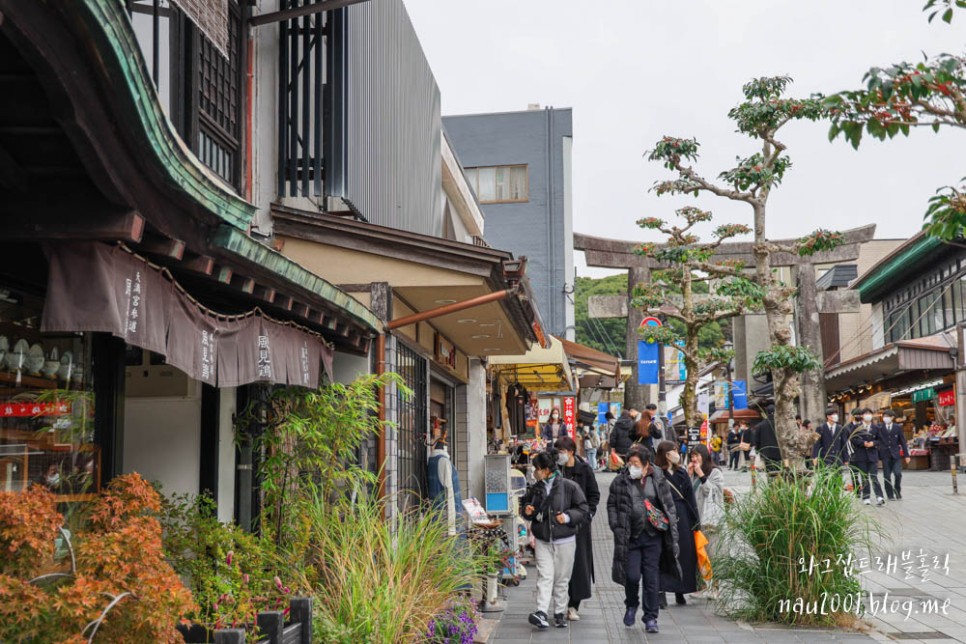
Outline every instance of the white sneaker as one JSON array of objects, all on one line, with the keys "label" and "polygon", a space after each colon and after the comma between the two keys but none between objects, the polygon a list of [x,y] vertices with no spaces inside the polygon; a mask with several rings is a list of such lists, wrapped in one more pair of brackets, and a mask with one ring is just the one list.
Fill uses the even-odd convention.
[{"label": "white sneaker", "polygon": [[576,608],[572,607],[569,607],[567,613],[567,619],[570,621],[579,621],[580,617]]},{"label": "white sneaker", "polygon": [[868,498],[867,498],[863,500],[863,504],[867,505],[871,505],[871,500]]},{"label": "white sneaker", "polygon": [[878,497],[877,500],[876,505],[880,506],[885,504],[885,501],[883,497]]}]

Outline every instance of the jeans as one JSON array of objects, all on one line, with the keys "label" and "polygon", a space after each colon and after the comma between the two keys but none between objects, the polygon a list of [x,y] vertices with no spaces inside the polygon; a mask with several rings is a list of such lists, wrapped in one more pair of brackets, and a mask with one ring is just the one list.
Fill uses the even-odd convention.
[{"label": "jeans", "polygon": [[740,452],[736,449],[729,452],[729,467],[732,469],[736,469],[738,468]]},{"label": "jeans", "polygon": [[878,462],[861,462],[853,464],[859,470],[862,483],[862,499],[870,499],[870,482],[877,499],[882,497],[882,491],[878,477]]},{"label": "jeans", "polygon": [[663,536],[659,534],[651,536],[644,532],[639,538],[633,539],[629,545],[625,573],[625,607],[636,608],[643,603],[643,620],[657,620],[659,611],[660,563],[663,547]]},{"label": "jeans", "polygon": [[886,493],[889,499],[898,498],[901,494],[902,464],[901,463],[902,459],[888,455],[883,461],[883,476]]},{"label": "jeans", "polygon": [[593,469],[596,470],[598,469],[597,454],[598,450],[595,448],[587,448],[586,451],[586,459]]},{"label": "jeans", "polygon": [[[569,597],[569,582],[571,577],[576,549],[576,541],[563,544],[552,544],[536,538],[535,547],[537,578],[537,591],[536,610],[541,611],[548,615],[553,615],[567,612]],[[551,598],[555,607],[551,613]]]}]

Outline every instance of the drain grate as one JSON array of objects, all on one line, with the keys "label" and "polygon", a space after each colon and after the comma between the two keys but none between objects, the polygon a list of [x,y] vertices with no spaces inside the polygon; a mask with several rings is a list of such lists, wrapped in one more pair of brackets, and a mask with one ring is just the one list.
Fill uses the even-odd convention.
[{"label": "drain grate", "polygon": [[955,640],[955,638],[939,631],[922,631],[920,632],[886,633],[891,638],[897,640]]}]

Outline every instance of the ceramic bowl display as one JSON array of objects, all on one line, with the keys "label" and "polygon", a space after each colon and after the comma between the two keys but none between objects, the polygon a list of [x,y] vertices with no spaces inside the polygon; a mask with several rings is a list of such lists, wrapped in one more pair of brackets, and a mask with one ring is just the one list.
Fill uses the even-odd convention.
[{"label": "ceramic bowl display", "polygon": [[0,335],[0,351],[7,352],[10,350],[9,340],[6,336]]},{"label": "ceramic bowl display", "polygon": [[70,378],[74,371],[74,366],[68,363],[59,363],[59,366],[56,372],[58,377],[64,380]]},{"label": "ceramic bowl display", "polygon": [[49,378],[57,374],[61,366],[60,360],[47,360],[44,364],[42,371],[43,375]]},{"label": "ceramic bowl display", "polygon": [[40,375],[45,365],[46,360],[42,346],[39,344],[34,344],[30,348],[26,357],[26,363],[28,372],[34,375]]},{"label": "ceramic bowl display", "polygon": [[11,370],[27,369],[27,355],[29,351],[29,345],[26,340],[19,340],[14,346],[12,351],[6,354],[4,360],[7,367]]}]

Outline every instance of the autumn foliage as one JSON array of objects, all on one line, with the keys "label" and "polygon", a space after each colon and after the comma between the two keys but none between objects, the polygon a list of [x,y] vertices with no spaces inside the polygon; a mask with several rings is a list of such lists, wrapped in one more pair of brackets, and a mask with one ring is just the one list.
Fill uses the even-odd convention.
[{"label": "autumn foliage", "polygon": [[63,522],[51,493],[37,485],[23,493],[0,493],[0,547],[4,552],[0,565],[0,642],[87,642],[92,635],[95,642],[182,642],[176,627],[181,617],[194,608],[191,596],[162,554],[161,527],[156,517],[162,503],[156,491],[136,473],[117,477],[90,509],[88,528],[66,540],[68,554],[55,560],[54,540]]}]

